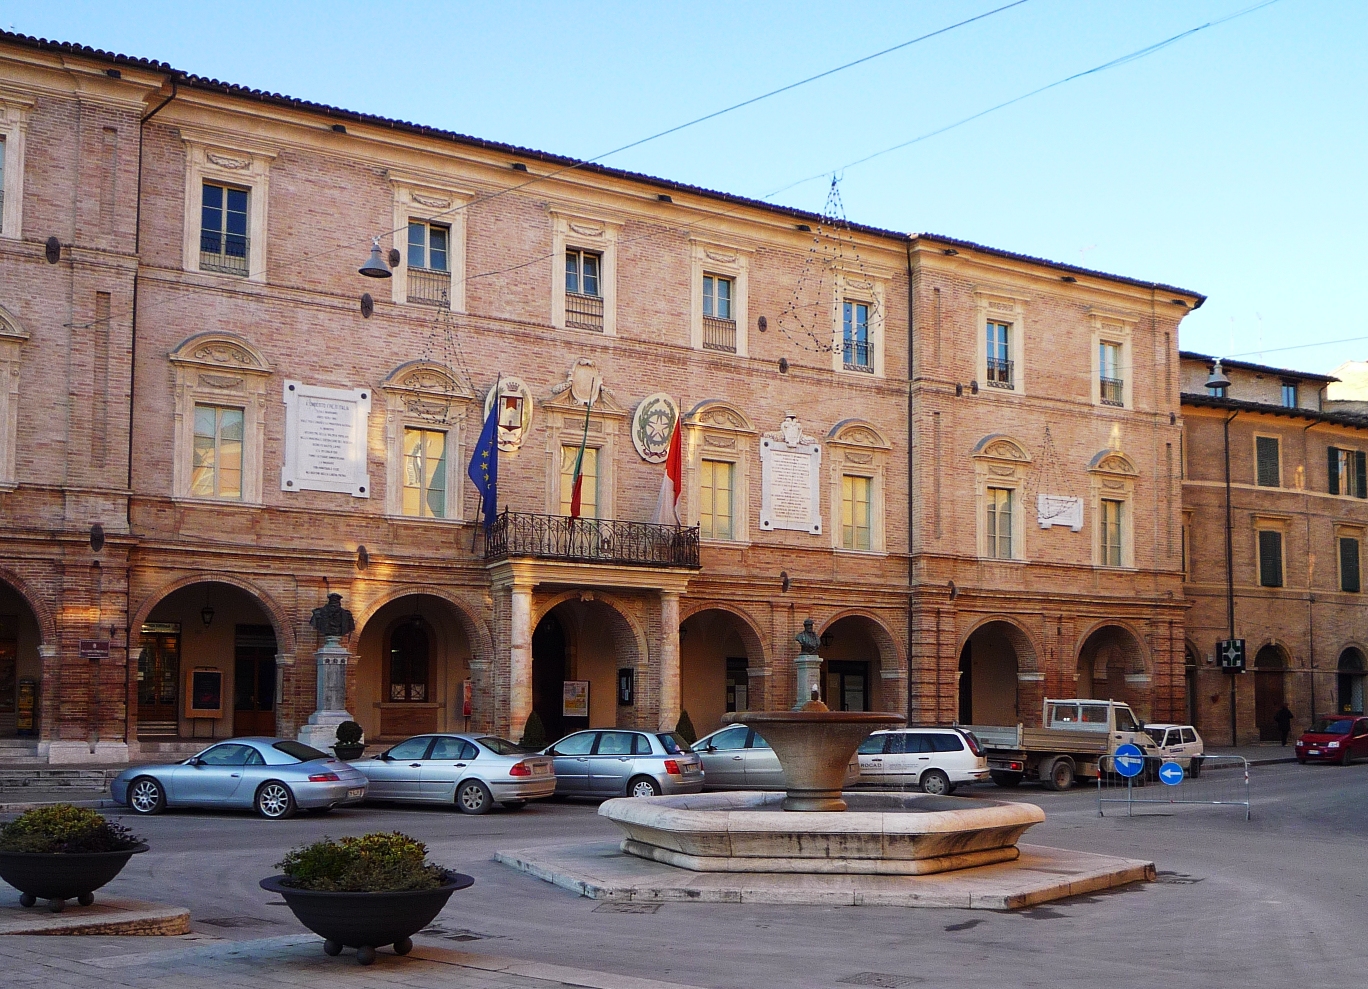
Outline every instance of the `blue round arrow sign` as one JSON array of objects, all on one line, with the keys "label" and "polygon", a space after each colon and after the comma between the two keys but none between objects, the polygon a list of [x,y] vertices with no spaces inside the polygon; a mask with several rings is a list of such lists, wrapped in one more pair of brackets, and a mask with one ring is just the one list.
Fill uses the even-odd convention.
[{"label": "blue round arrow sign", "polygon": [[1126,743],[1116,748],[1114,755],[1114,766],[1116,773],[1126,778],[1132,778],[1139,775],[1144,767],[1144,756],[1141,750],[1133,744]]},{"label": "blue round arrow sign", "polygon": [[1183,781],[1184,777],[1184,770],[1177,762],[1165,761],[1161,766],[1158,772],[1159,779],[1164,783],[1170,785],[1177,785]]}]

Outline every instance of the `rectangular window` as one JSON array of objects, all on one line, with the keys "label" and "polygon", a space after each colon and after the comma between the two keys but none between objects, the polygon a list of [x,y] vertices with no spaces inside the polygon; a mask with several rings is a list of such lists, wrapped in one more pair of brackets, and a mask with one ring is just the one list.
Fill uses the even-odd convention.
[{"label": "rectangular window", "polygon": [[1005,559],[1013,559],[1012,535],[1013,489],[987,488],[987,513],[986,522],[987,544],[987,554],[990,558]]},{"label": "rectangular window", "polygon": [[448,272],[449,234],[449,227],[417,221],[410,221],[408,235],[408,253],[407,264],[410,269],[425,269],[442,272]]},{"label": "rectangular window", "polygon": [[986,381],[989,386],[1010,389],[1014,388],[1013,365],[1010,356],[1010,338],[1011,324],[994,321],[987,321],[986,342],[987,348]]},{"label": "rectangular window", "polygon": [[1340,590],[1344,592],[1357,593],[1361,591],[1360,567],[1359,563],[1360,549],[1359,538],[1355,536],[1341,536],[1338,541],[1339,546]]},{"label": "rectangular window", "polygon": [[204,182],[202,192],[202,204],[200,248],[201,252],[200,269],[244,276],[248,275],[249,244],[247,235],[248,191],[216,183]]},{"label": "rectangular window", "polygon": [[566,326],[603,332],[604,327],[604,301],[601,295],[600,286],[601,256],[594,253],[573,249],[566,252],[566,277],[565,322]]},{"label": "rectangular window", "polygon": [[1256,446],[1256,480],[1258,486],[1273,487],[1280,487],[1280,456],[1278,439],[1273,437],[1258,436],[1255,440]]},{"label": "rectangular window", "polygon": [[1207,389],[1210,396],[1225,399],[1227,396],[1227,386],[1222,385],[1218,386],[1207,385]]},{"label": "rectangular window", "polygon": [[1122,522],[1123,502],[1109,499],[1101,499],[1100,551],[1102,566],[1118,567],[1122,565]]},{"label": "rectangular window", "polygon": [[[580,518],[598,518],[598,493],[597,448],[587,447],[583,451]],[[575,465],[579,452],[579,445],[562,446],[562,460],[560,480],[560,515],[570,515]]]},{"label": "rectangular window", "polygon": [[1298,383],[1283,381],[1281,388],[1281,398],[1282,406],[1288,408],[1298,408]]},{"label": "rectangular window", "polygon": [[1363,451],[1349,450],[1333,447],[1327,447],[1327,468],[1328,480],[1327,489],[1329,494],[1341,494],[1361,498],[1368,498],[1368,456]]},{"label": "rectangular window", "polygon": [[3,233],[4,177],[5,170],[6,148],[5,138],[0,135],[0,233]]},{"label": "rectangular window", "polygon": [[872,352],[869,340],[869,304],[861,302],[845,301],[843,305],[843,360],[845,369],[873,372]]},{"label": "rectangular window", "polygon": [[1099,345],[1100,400],[1102,404],[1120,406],[1124,405],[1124,389],[1123,370],[1121,364],[1121,344],[1103,341]]},{"label": "rectangular window", "polygon": [[405,427],[403,441],[403,490],[402,511],[405,516],[429,518],[446,518],[446,450],[447,434],[443,431]]},{"label": "rectangular window", "polygon": [[1282,532],[1270,530],[1259,530],[1258,535],[1259,559],[1259,577],[1261,585],[1267,587],[1283,587]]},{"label": "rectangular window", "polygon": [[702,459],[700,463],[700,537],[711,539],[734,539],[733,515],[734,463]]},{"label": "rectangular window", "polygon": [[244,409],[197,404],[194,408],[193,454],[190,492],[192,496],[209,498],[238,499],[242,498],[242,471],[244,424]]},{"label": "rectangular window", "polygon": [[705,274],[703,281],[703,316],[726,320],[733,319],[732,309],[733,287],[733,279]]},{"label": "rectangular window", "polygon": [[843,475],[842,480],[842,546],[847,549],[871,550],[871,500],[872,478],[850,475]]}]

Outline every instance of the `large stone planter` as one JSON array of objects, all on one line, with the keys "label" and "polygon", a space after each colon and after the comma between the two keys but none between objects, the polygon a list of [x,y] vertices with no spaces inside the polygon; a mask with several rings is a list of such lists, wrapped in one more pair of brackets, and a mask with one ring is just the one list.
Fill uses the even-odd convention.
[{"label": "large stone planter", "polygon": [[20,901],[24,907],[32,906],[39,899],[46,899],[50,910],[57,912],[63,911],[66,899],[76,899],[81,906],[88,906],[94,902],[94,891],[104,886],[118,875],[133,855],[149,850],[147,844],[140,843],[122,851],[71,853],[44,853],[0,851],[0,878],[21,892]]},{"label": "large stone planter", "polygon": [[362,966],[374,962],[376,947],[391,944],[398,955],[408,954],[412,947],[411,936],[426,927],[441,911],[452,894],[473,884],[473,877],[449,872],[447,882],[436,889],[398,892],[329,892],[304,890],[285,885],[286,876],[276,875],[259,881],[261,888],[280,895],[303,925],[325,939],[324,951],[331,956],[339,954],[344,946],[357,948],[357,960]]}]

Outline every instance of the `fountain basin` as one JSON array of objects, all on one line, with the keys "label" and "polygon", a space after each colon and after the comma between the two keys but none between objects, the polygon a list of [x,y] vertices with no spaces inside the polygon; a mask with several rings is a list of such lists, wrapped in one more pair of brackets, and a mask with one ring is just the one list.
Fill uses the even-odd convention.
[{"label": "fountain basin", "polygon": [[922,875],[1015,860],[1019,854],[1015,843],[1028,828],[1045,820],[1044,812],[1034,804],[923,795],[916,793],[844,793],[845,813],[784,811],[785,794],[745,791],[650,798],[619,798],[606,801],[598,811],[627,832],[620,849],[628,854],[698,872]]}]

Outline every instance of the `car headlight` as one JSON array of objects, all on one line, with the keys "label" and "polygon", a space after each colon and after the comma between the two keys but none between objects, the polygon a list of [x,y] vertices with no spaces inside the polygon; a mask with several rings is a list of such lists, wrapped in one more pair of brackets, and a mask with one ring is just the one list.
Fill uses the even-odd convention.
[{"label": "car headlight", "polygon": [[1332,749],[1336,749],[1340,747],[1340,742],[1336,741],[1332,741],[1327,744],[1326,748]]}]

